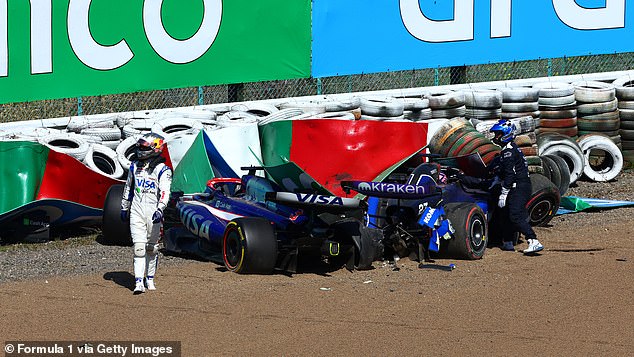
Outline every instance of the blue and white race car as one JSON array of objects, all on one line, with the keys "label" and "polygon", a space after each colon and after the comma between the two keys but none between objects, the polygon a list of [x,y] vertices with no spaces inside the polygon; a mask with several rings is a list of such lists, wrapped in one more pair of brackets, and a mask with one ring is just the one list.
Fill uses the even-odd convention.
[{"label": "blue and white race car", "polygon": [[[223,264],[228,270],[239,273],[270,273],[277,269],[292,272],[297,271],[298,258],[315,259],[324,258],[336,267],[345,266],[349,269],[370,269],[373,261],[382,258],[381,231],[365,226],[362,221],[366,203],[358,199],[335,196],[319,190],[300,188],[290,191],[284,190],[273,180],[255,175],[255,171],[264,167],[251,167],[249,173],[241,178],[216,178],[209,181],[204,192],[193,194],[172,193],[172,200],[166,211],[165,233],[163,243],[167,252],[191,254]],[[116,210],[105,207],[104,214]],[[116,221],[116,216],[112,215],[109,222]],[[113,205],[118,201],[114,192]],[[320,186],[307,184],[308,188]]]}]

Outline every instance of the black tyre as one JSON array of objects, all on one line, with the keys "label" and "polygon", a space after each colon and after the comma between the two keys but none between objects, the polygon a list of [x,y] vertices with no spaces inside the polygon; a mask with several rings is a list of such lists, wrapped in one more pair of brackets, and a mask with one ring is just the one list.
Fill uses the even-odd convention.
[{"label": "black tyre", "polygon": [[551,159],[556,165],[559,170],[560,178],[560,182],[558,186],[559,192],[560,192],[560,196],[564,196],[569,188],[571,179],[571,175],[569,166],[563,158],[559,156],[555,155],[544,155]]},{"label": "black tyre", "polygon": [[482,209],[477,205],[473,203],[450,203],[444,206],[445,213],[455,231],[454,236],[450,239],[445,241],[447,255],[456,258],[472,260],[479,259],[484,255],[488,242],[488,226],[486,217]]},{"label": "black tyre", "polygon": [[232,272],[242,273],[270,274],[275,267],[277,256],[277,241],[273,225],[268,220],[257,217],[244,217],[232,220],[225,229],[222,248],[225,267]]},{"label": "black tyre", "polygon": [[542,156],[543,165],[544,171],[544,176],[550,180],[554,185],[561,189],[561,171],[559,167],[556,162],[554,162],[552,158],[547,156]]},{"label": "black tyre", "polygon": [[124,189],[124,185],[117,184],[110,187],[107,193],[104,204],[102,220],[102,238],[104,244],[113,245],[131,245],[132,241],[130,231],[129,221],[122,221],[120,213],[121,211],[121,203]]},{"label": "black tyre", "polygon": [[530,176],[532,187],[532,194],[526,206],[528,211],[530,226],[544,226],[554,217],[559,207],[561,198],[558,187],[556,186],[544,176],[539,174],[533,174]]}]

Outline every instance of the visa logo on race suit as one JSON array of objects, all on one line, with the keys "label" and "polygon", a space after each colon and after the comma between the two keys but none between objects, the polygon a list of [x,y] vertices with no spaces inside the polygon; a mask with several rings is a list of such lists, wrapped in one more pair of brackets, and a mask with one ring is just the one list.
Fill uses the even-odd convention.
[{"label": "visa logo on race suit", "polygon": [[156,181],[152,179],[148,178],[136,178],[136,184],[135,186],[137,193],[146,193],[151,192],[153,193],[157,191],[158,187],[158,185]]}]

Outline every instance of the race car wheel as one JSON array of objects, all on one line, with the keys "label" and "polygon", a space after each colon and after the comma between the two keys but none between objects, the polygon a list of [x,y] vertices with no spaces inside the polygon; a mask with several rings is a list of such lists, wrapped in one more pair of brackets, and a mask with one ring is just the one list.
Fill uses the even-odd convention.
[{"label": "race car wheel", "polygon": [[[475,203],[448,203],[444,208],[446,215],[455,231],[451,239],[444,241],[446,244],[446,254],[452,257],[471,260],[479,259],[483,256],[488,243],[488,228],[486,216],[481,208]],[[443,243],[441,240],[441,248]]]},{"label": "race car wheel", "polygon": [[277,242],[273,226],[268,220],[256,217],[245,217],[232,220],[225,229],[222,248],[225,267],[232,272],[241,273],[252,273],[267,274],[273,272],[277,258]]},{"label": "race car wheel", "polygon": [[557,186],[543,175],[537,174],[531,174],[530,177],[532,188],[532,194],[526,206],[529,216],[529,222],[531,226],[545,226],[555,215],[559,207],[561,198],[559,190]]},{"label": "race car wheel", "polygon": [[124,189],[124,185],[118,184],[110,187],[107,193],[104,204],[102,220],[102,239],[104,244],[111,245],[131,245],[132,242],[130,232],[129,221],[125,222],[121,220],[121,203]]}]

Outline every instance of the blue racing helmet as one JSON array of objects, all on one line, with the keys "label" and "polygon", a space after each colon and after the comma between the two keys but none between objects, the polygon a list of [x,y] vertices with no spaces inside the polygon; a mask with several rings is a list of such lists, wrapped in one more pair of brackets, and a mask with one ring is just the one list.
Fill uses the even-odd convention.
[{"label": "blue racing helmet", "polygon": [[515,136],[516,126],[510,121],[506,119],[501,119],[495,124],[490,128],[489,132],[494,134],[492,141],[496,144],[502,146],[514,140]]}]

